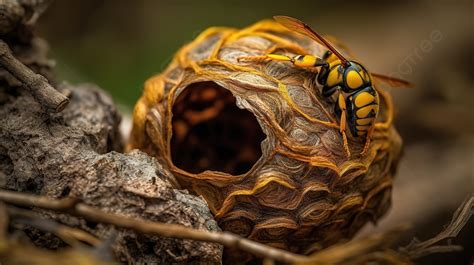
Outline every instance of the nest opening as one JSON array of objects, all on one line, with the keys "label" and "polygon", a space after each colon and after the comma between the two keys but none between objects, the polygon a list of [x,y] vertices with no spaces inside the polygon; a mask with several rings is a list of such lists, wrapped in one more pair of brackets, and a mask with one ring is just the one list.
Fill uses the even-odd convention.
[{"label": "nest opening", "polygon": [[177,98],[173,106],[171,149],[171,156],[174,165],[181,169],[194,174],[201,173],[207,170],[219,171],[234,175],[244,174],[249,171],[262,155],[261,142],[266,138],[256,118],[250,111],[237,107],[235,98],[230,91],[214,82],[208,81],[195,83],[186,87]]}]

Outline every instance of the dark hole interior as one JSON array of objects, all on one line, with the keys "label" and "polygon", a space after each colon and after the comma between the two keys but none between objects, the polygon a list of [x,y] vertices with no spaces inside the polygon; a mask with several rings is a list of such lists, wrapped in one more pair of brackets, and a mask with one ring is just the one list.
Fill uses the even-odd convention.
[{"label": "dark hole interior", "polygon": [[251,168],[261,156],[261,143],[265,137],[260,126],[252,113],[246,110],[240,109],[236,106],[236,101],[231,92],[213,82],[201,82],[189,85],[179,96],[173,106],[173,117],[172,121],[173,133],[171,141],[171,154],[174,165],[185,171],[193,173],[200,173],[206,170],[220,171],[234,175],[242,174],[250,170]]}]

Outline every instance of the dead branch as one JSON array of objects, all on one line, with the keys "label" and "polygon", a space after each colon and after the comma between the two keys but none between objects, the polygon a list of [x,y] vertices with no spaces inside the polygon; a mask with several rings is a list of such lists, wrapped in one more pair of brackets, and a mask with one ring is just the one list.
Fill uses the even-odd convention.
[{"label": "dead branch", "polygon": [[[275,261],[296,264],[345,264],[352,259],[358,260],[368,253],[374,252],[379,254],[371,253],[371,257],[376,260],[385,260],[389,258],[399,261],[393,264],[410,264],[404,257],[398,256],[393,254],[389,256],[385,257],[384,252],[375,252],[379,249],[387,246],[401,229],[407,229],[404,227],[385,234],[377,234],[364,238],[337,245],[321,251],[311,256],[305,256],[296,254],[283,250],[271,247],[239,236],[228,232],[214,232],[197,230],[179,225],[148,221],[128,217],[112,213],[107,213],[73,199],[65,199],[55,200],[44,197],[3,190],[0,188],[0,201],[21,206],[32,206],[64,212],[96,222],[100,222],[114,225],[118,227],[130,229],[143,233],[169,237],[202,241],[220,244],[230,248],[237,248],[259,257],[264,258],[266,264],[271,264]],[[349,262],[353,264],[363,264],[361,263],[355,263]]]},{"label": "dead branch", "polygon": [[408,265],[413,264],[412,261],[393,250],[388,249],[381,251],[377,251],[363,255],[359,255],[353,259],[349,260],[345,263],[346,265],[367,264],[373,264],[398,265]]},{"label": "dead branch", "polygon": [[[407,246],[400,248],[400,251],[406,253],[406,255],[412,259],[415,259],[434,253],[457,251],[463,250],[461,246],[453,245],[450,244],[449,240],[455,238],[473,215],[474,211],[474,194],[471,194],[468,198],[464,200],[460,207],[456,210],[448,226],[442,231],[434,237],[420,243],[416,238],[410,242]],[[443,245],[438,245],[443,241],[448,240],[447,244]]]},{"label": "dead branch", "polygon": [[0,64],[11,74],[16,78],[23,83],[23,84],[38,102],[45,107],[47,111],[54,112],[60,112],[66,107],[70,100],[51,86],[46,78],[39,74],[35,73],[21,62],[14,57],[7,43],[0,39]]},{"label": "dead branch", "polygon": [[[45,197],[4,190],[0,189],[0,201],[16,205],[30,207],[38,207],[63,212],[89,220],[113,225],[147,234],[155,234],[160,236],[194,240],[221,244],[230,248],[237,248],[264,259],[268,265],[275,261],[287,263],[304,264],[363,264],[370,261],[383,261],[387,264],[412,264],[408,258],[416,258],[436,252],[454,251],[458,246],[440,246],[435,244],[443,240],[456,237],[472,215],[473,210],[474,196],[466,200],[456,212],[449,226],[434,238],[421,243],[410,244],[398,253],[387,248],[400,232],[406,230],[406,226],[391,231],[383,234],[376,234],[363,238],[335,245],[309,256],[303,256],[255,242],[227,232],[214,232],[198,230],[174,224],[155,222],[132,218],[117,214],[104,212],[96,208],[87,205],[72,198],[68,198],[56,200]],[[76,238],[83,236],[75,234]]]},{"label": "dead branch", "polygon": [[115,225],[124,228],[132,229],[144,233],[156,234],[161,236],[195,240],[221,244],[230,248],[238,248],[248,252],[259,257],[268,257],[277,261],[290,263],[306,259],[306,257],[282,250],[270,247],[241,237],[227,232],[213,232],[203,231],[185,227],[180,225],[160,223],[130,218],[115,214],[107,213],[81,203],[77,203],[71,213],[90,220]]},{"label": "dead branch", "polygon": [[46,265],[44,264],[53,265],[71,264],[92,265],[116,265],[117,263],[108,260],[104,260],[90,249],[82,248],[69,248],[53,251],[42,249],[29,244],[25,244],[16,240],[12,240],[8,241],[0,239],[0,260],[2,264],[17,265],[29,264],[30,265]]},{"label": "dead branch", "polygon": [[[387,258],[383,253],[387,251],[377,251],[380,249],[389,246],[396,238],[399,233],[408,229],[408,225],[405,225],[383,234],[375,234],[361,239],[353,240],[343,244],[338,244],[316,253],[310,256],[307,261],[302,262],[299,264],[349,264],[365,264],[365,262],[358,263],[355,259],[361,259],[372,258],[378,260],[383,260]],[[391,264],[407,264],[411,263],[400,255],[393,259],[398,260],[398,263],[388,263]],[[390,253],[389,257],[395,255],[394,253]],[[372,255],[365,256],[370,253]],[[375,253],[379,253],[376,256]]]},{"label": "dead branch", "polygon": [[7,228],[9,223],[8,216],[5,204],[2,202],[0,202],[0,240],[5,237]]},{"label": "dead branch", "polygon": [[33,206],[53,210],[66,212],[72,215],[82,217],[88,220],[110,224],[120,227],[134,230],[142,233],[155,234],[161,236],[195,240],[221,244],[230,248],[238,248],[248,252],[259,257],[266,257],[280,262],[293,263],[308,261],[307,257],[264,245],[227,232],[211,232],[198,230],[174,224],[168,224],[137,219],[111,213],[106,213],[70,198],[55,200],[49,199],[45,197],[26,194],[4,190],[0,189],[0,200],[4,202],[21,206]]},{"label": "dead branch", "polygon": [[12,207],[8,207],[7,211],[12,220],[13,220],[17,223],[26,225],[37,228],[43,231],[49,232],[54,234],[60,238],[65,242],[72,246],[76,246],[80,242],[85,242],[92,246],[96,247],[100,245],[101,241],[94,236],[80,229],[67,226],[54,221],[53,220],[45,219],[39,217],[31,211],[21,209]]},{"label": "dead branch", "polygon": [[52,200],[45,197],[36,196],[23,194],[18,192],[7,191],[0,188],[0,200],[16,205],[44,208],[57,211],[66,211],[74,206],[77,202],[77,200],[71,197],[68,197],[64,199],[58,200]]}]

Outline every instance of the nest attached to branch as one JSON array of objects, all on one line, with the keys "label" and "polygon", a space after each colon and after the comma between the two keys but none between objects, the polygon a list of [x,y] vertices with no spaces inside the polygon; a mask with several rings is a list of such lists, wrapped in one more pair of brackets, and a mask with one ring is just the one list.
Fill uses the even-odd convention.
[{"label": "nest attached to branch", "polygon": [[238,57],[279,53],[287,55],[311,54],[321,57],[325,51],[323,47],[305,37],[289,31],[273,21],[263,21],[241,30],[215,27],[207,29],[192,42],[180,49],[164,72],[146,81],[143,94],[134,109],[133,126],[128,149],[138,148],[154,156],[164,163],[178,179],[182,186],[205,198],[221,228],[263,243],[300,253],[307,253],[353,235],[368,221],[375,221],[386,212],[390,204],[392,181],[400,157],[401,140],[393,125],[393,108],[390,95],[380,89],[381,108],[370,147],[366,155],[359,156],[365,141],[348,135],[352,157],[346,158],[332,99],[324,98],[316,81],[316,72],[296,68],[287,63],[275,62],[256,63],[238,62]]}]

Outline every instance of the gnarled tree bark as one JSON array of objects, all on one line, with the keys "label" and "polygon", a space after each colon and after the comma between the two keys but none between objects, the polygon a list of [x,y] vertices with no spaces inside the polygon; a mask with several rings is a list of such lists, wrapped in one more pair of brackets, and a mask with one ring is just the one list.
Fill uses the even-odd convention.
[{"label": "gnarled tree bark", "polygon": [[[0,188],[31,193],[56,198],[73,197],[89,205],[105,211],[148,220],[179,224],[202,230],[215,231],[219,229],[203,199],[181,190],[173,176],[154,159],[138,151],[127,154],[118,153],[122,150],[122,140],[118,128],[121,118],[110,96],[94,85],[84,84],[75,86],[64,84],[56,91],[53,86],[57,87],[52,70],[52,62],[47,58],[47,44],[33,33],[33,24],[50,1],[6,0],[0,2],[0,42],[3,48],[0,64]],[[115,239],[111,245],[116,260],[128,263],[158,262],[165,263],[221,263],[222,246],[216,244],[146,235],[125,229],[117,229],[113,226],[91,222],[79,217],[33,208],[32,213],[75,229],[79,229],[103,241],[114,235]],[[35,245],[50,249],[56,249],[67,246],[62,239],[33,225],[14,225],[14,228],[23,231]],[[70,104],[66,107],[68,100],[63,94],[69,95]],[[59,113],[50,113],[63,110]]]}]

